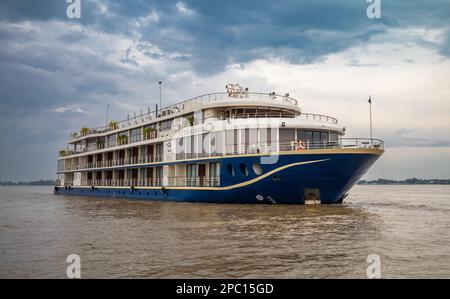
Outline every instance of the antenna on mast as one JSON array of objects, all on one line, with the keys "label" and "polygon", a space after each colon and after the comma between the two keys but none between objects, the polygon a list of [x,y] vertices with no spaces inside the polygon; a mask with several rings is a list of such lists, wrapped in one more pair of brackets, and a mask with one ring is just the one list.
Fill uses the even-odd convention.
[{"label": "antenna on mast", "polygon": [[369,95],[369,101],[368,99],[369,105],[370,121],[370,138],[371,146],[373,146],[373,137],[372,120],[372,111],[371,107],[372,103],[371,95]]}]

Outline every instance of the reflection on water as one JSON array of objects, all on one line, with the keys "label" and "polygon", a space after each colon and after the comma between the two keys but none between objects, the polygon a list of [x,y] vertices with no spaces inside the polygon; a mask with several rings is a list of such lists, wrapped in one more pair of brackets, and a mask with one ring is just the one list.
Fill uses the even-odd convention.
[{"label": "reflection on water", "polygon": [[65,278],[66,256],[73,253],[81,256],[81,274],[83,278],[102,277],[144,277],[249,278],[272,277],[282,278],[299,277],[366,277],[367,255],[374,253],[380,255],[383,277],[450,277],[450,186],[356,186],[344,205],[327,206],[234,205],[151,202],[87,197],[53,196],[49,187],[2,187],[0,194],[0,228],[1,254],[0,277],[46,277]]}]

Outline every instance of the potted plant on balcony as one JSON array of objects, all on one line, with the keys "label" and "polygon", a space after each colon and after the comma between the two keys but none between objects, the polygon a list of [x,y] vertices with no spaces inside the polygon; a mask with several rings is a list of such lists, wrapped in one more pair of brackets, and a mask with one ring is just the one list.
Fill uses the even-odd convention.
[{"label": "potted plant on balcony", "polygon": [[145,127],[143,130],[144,139],[146,140],[154,138],[154,134],[156,130],[154,128],[150,127]]},{"label": "potted plant on balcony", "polygon": [[89,128],[85,127],[84,127],[80,129],[80,132],[82,136],[84,136],[88,134],[89,132]]},{"label": "potted plant on balcony", "polygon": [[119,145],[122,145],[127,144],[128,136],[126,135],[119,135],[118,137],[118,141]]},{"label": "potted plant on balcony", "polygon": [[104,143],[105,145],[104,141],[98,141],[97,144],[97,149],[100,150],[98,149],[103,149],[104,147]]},{"label": "potted plant on balcony", "polygon": [[190,115],[186,117],[187,120],[189,124],[189,126],[193,126],[194,124],[194,115]]},{"label": "potted plant on balcony", "polygon": [[59,156],[62,157],[66,156],[67,152],[66,150],[60,150],[59,152]]},{"label": "potted plant on balcony", "polygon": [[114,130],[118,129],[118,122],[116,121],[111,121],[109,124],[109,126],[110,130]]}]

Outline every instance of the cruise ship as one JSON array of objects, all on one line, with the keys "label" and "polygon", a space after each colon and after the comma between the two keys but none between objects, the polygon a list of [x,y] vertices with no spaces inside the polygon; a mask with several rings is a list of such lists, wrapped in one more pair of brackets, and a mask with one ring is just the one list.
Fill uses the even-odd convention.
[{"label": "cruise ship", "polygon": [[79,132],[70,134],[67,149],[59,152],[57,167],[58,180],[53,193],[60,195],[100,196],[148,200],[214,203],[282,204],[341,204],[351,188],[384,152],[383,140],[368,138],[344,138],[346,128],[338,124],[338,120],[330,116],[303,112],[297,100],[285,94],[251,92],[237,84],[227,84],[225,92],[202,95],[164,108],[158,107],[122,121],[112,121],[102,128],[81,128]]}]

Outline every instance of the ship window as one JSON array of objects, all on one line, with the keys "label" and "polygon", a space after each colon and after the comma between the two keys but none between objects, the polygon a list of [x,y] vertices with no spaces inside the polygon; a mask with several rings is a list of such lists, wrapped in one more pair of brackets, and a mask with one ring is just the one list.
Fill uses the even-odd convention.
[{"label": "ship window", "polygon": [[338,134],[335,132],[330,132],[329,139],[331,142],[337,142],[338,140]]},{"label": "ship window", "polygon": [[184,139],[182,138],[177,138],[176,141],[176,156],[177,160],[186,158],[185,157],[184,152],[184,143],[183,145]]},{"label": "ship window", "polygon": [[211,133],[211,155],[215,156],[219,156],[223,154],[224,140],[224,132],[213,132],[215,133]]},{"label": "ship window", "polygon": [[257,129],[251,129],[245,128],[247,129],[241,130],[241,143],[244,147],[244,153],[256,153],[257,151]]},{"label": "ship window", "polygon": [[216,162],[211,162],[209,165],[209,175],[211,178],[218,177],[220,173],[220,163]]},{"label": "ship window", "polygon": [[162,121],[160,124],[160,131],[166,131],[171,129],[172,125],[173,119],[169,119],[171,120]]},{"label": "ship window", "polygon": [[252,166],[253,170],[256,175],[261,175],[262,173],[262,169],[260,164],[255,162],[255,163],[252,164]]},{"label": "ship window", "polygon": [[183,137],[183,142],[182,140],[184,155],[185,153],[185,158],[187,159],[191,158],[191,149],[193,146],[191,136],[187,136]]},{"label": "ship window", "polygon": [[313,138],[311,138],[315,141],[319,141],[320,139],[320,132],[316,131],[314,131],[312,135]]},{"label": "ship window", "polygon": [[220,176],[220,163],[218,162],[211,162],[209,165],[209,179],[210,177],[211,186],[219,186]]},{"label": "ship window", "polygon": [[232,130],[229,130],[225,131],[225,137],[226,153],[229,154],[237,154],[238,138],[238,133],[237,135],[238,130],[236,129]]},{"label": "ship window", "polygon": [[277,139],[276,135],[277,133],[277,129],[269,128],[267,129],[260,129],[260,146],[263,148],[261,149],[265,151],[269,150],[272,145],[273,142],[271,141],[275,141]]},{"label": "ship window", "polygon": [[132,144],[133,142],[137,142],[141,141],[141,128],[136,128],[131,130],[131,139],[130,137]]},{"label": "ship window", "polygon": [[87,149],[89,151],[91,151],[97,149],[96,142],[97,142],[95,138],[89,138],[87,142],[88,142]]},{"label": "ship window", "polygon": [[320,139],[323,141],[328,141],[328,132],[321,132]]},{"label": "ship window", "polygon": [[282,127],[279,131],[279,136],[280,150],[286,150],[290,148],[291,144],[291,142],[295,140],[295,129],[283,128]]},{"label": "ship window", "polygon": [[248,176],[248,170],[245,164],[243,163],[242,162],[239,166],[241,174],[245,176]]},{"label": "ship window", "polygon": [[202,134],[201,149],[202,153],[202,157],[204,157],[208,156],[210,145],[209,146],[210,135],[208,133],[204,133]]},{"label": "ship window", "polygon": [[234,169],[232,164],[228,164],[227,167],[227,171],[229,175],[234,176]]},{"label": "ship window", "polygon": [[111,147],[116,145],[116,134],[111,134],[113,135],[108,135],[107,137],[107,141],[108,147]]},{"label": "ship window", "polygon": [[195,135],[194,141],[195,139],[194,152],[194,157],[203,157],[203,139],[201,134],[197,135]]},{"label": "ship window", "polygon": [[312,139],[312,132],[310,131],[298,130],[297,133],[297,139],[300,140],[308,140]]},{"label": "ship window", "polygon": [[211,133],[210,138],[210,154],[214,156],[216,156],[216,133]]},{"label": "ship window", "polygon": [[312,133],[311,131],[307,131],[299,130],[297,133],[297,139],[300,140],[304,141],[308,140],[312,140]]}]

